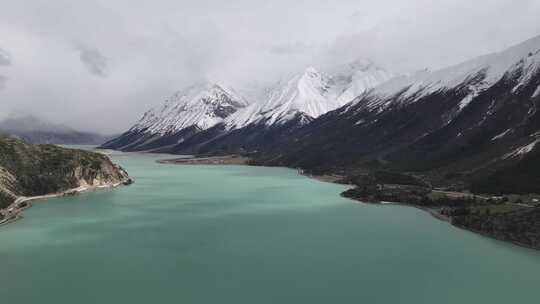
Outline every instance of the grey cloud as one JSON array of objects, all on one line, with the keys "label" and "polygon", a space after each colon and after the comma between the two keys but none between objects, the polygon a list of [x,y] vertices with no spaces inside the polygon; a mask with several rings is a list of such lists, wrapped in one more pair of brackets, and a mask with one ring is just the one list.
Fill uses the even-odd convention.
[{"label": "grey cloud", "polygon": [[0,40],[5,50],[0,50],[0,81],[10,89],[1,90],[1,111],[19,109],[48,120],[66,124],[76,128],[101,131],[105,133],[123,131],[147,109],[161,103],[171,92],[201,80],[224,82],[240,90],[251,82],[273,83],[297,72],[309,65],[324,68],[365,57],[396,73],[413,71],[427,67],[432,69],[459,62],[483,54],[500,50],[540,34],[540,0],[534,0],[341,0],[337,1],[317,0],[237,0],[233,1],[211,0],[139,0],[135,6],[132,0],[102,0],[71,1],[67,0],[47,1],[30,0],[0,1]]},{"label": "grey cloud", "polygon": [[12,64],[12,60],[10,54],[6,51],[4,49],[0,48],[0,66],[8,66]]},{"label": "grey cloud", "polygon": [[272,53],[283,55],[303,53],[307,51],[309,47],[308,46],[307,44],[301,41],[294,41],[296,42],[292,42],[275,45],[270,47],[269,50]]},{"label": "grey cloud", "polygon": [[103,55],[101,53],[98,49],[85,47],[78,47],[79,55],[81,61],[90,73],[96,76],[103,77],[107,77],[109,74],[109,60]]},{"label": "grey cloud", "polygon": [[7,81],[9,79],[6,76],[0,75],[0,90],[4,89]]}]

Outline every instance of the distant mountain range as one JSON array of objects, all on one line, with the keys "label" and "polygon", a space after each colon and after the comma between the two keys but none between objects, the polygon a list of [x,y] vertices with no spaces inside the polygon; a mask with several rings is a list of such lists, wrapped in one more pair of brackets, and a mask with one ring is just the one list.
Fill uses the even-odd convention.
[{"label": "distant mountain range", "polygon": [[55,124],[43,121],[33,116],[27,115],[7,118],[0,122],[0,133],[16,138],[21,139],[32,144],[65,144],[82,145],[86,144],[91,145],[100,145],[115,136],[106,136],[94,133],[77,131],[63,125]]},{"label": "distant mountain range", "polygon": [[336,173],[342,175],[352,175],[371,170],[381,169],[419,174],[424,176],[435,185],[458,189],[470,189],[481,192],[500,192],[507,193],[540,192],[540,150],[536,147],[540,139],[540,114],[537,110],[540,104],[540,37],[536,37],[501,52],[475,58],[458,65],[434,71],[421,71],[411,75],[393,77],[391,73],[364,59],[323,73],[311,67],[286,82],[279,83],[268,91],[264,98],[249,104],[231,90],[213,83],[185,90],[176,94],[161,107],[146,113],[139,123],[121,136],[105,144],[104,147],[128,151],[148,151],[184,154],[218,154],[241,153],[250,154],[256,164],[296,167],[315,173]]},{"label": "distant mountain range", "polygon": [[344,105],[356,96],[391,78],[392,74],[366,60],[361,60],[335,68],[331,76],[310,67],[287,81],[277,83],[274,87],[265,89],[261,99],[250,103],[233,90],[222,85],[209,83],[191,87],[176,93],[161,106],[147,112],[138,123],[121,136],[103,145],[104,148],[118,149],[125,151],[146,151],[176,153],[201,153],[208,147],[224,142],[230,149],[237,151],[248,151],[271,144],[274,138],[284,135],[308,123],[321,115]]},{"label": "distant mountain range", "polygon": [[379,168],[425,175],[436,185],[449,186],[459,189],[469,189],[477,192],[510,193],[540,192],[540,149],[536,146],[540,139],[540,114],[538,110],[540,103],[540,37],[536,37],[501,52],[476,58],[458,65],[432,72],[425,71],[409,76],[396,77],[359,96],[347,105],[320,117],[258,155],[259,163],[299,167],[315,172],[338,172],[349,175],[368,169],[373,170]]}]

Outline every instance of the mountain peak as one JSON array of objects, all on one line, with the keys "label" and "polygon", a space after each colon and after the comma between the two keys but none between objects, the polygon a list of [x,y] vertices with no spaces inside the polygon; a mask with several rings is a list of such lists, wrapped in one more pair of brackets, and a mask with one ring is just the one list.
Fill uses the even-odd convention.
[{"label": "mountain peak", "polygon": [[143,117],[132,129],[134,131],[145,131],[151,133],[162,134],[173,133],[192,126],[202,129],[206,129],[220,122],[226,117],[247,105],[246,101],[231,89],[219,84],[210,82],[205,82],[190,86],[173,94],[170,98],[166,99],[165,103],[145,113]]},{"label": "mountain peak", "polygon": [[332,77],[311,66],[285,83],[281,83],[269,93],[267,99],[263,102],[252,105],[227,118],[227,125],[231,128],[238,128],[261,121],[268,125],[285,122],[301,114],[312,118],[316,118],[343,105],[367,90],[390,78],[391,74],[382,69],[377,67],[370,60],[359,60],[338,70],[341,71]]},{"label": "mountain peak", "polygon": [[294,124],[304,124],[347,103],[359,92],[362,92],[389,78],[369,60],[360,60],[348,65],[342,81],[336,81],[334,76],[330,76],[311,65],[285,82],[280,82],[271,89],[265,90],[263,94],[256,94],[258,102],[249,104],[231,88],[218,82],[206,82],[195,84],[177,92],[166,100],[165,104],[148,111],[139,122],[121,137],[109,145],[133,150],[140,149],[154,149],[166,145],[182,144],[193,132],[200,133],[222,122],[228,130],[241,128],[249,125],[282,126],[290,122]]}]

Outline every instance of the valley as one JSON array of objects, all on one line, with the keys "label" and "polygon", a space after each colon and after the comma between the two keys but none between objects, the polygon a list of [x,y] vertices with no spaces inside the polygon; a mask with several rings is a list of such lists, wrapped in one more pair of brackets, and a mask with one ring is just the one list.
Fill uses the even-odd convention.
[{"label": "valley", "polygon": [[274,0],[217,1],[168,0],[0,1],[0,302],[12,304],[182,303],[191,304],[338,304],[357,303],[380,304],[517,304],[538,302],[540,255],[540,0],[426,0],[298,1]]},{"label": "valley", "polygon": [[[448,217],[453,224],[496,237],[532,247],[540,247],[540,227],[523,224],[536,216],[537,204],[516,199],[510,201],[508,197],[540,193],[540,150],[536,147],[540,134],[540,117],[537,111],[540,103],[540,36],[498,52],[472,59],[457,65],[433,71],[422,71],[409,75],[395,76],[368,60],[361,60],[323,72],[312,67],[267,91],[261,101],[248,101],[233,89],[214,84],[192,87],[177,93],[162,106],[147,112],[137,124],[121,136],[106,143],[101,147],[126,151],[133,151],[196,155],[196,158],[173,161],[184,164],[246,164],[258,166],[280,166],[294,168],[307,175],[331,177],[330,181],[354,184],[357,188],[348,191],[343,195],[363,201],[393,201],[421,207],[434,207],[439,215]],[[378,180],[381,173],[396,181]],[[521,239],[523,233],[528,235],[526,240]]]}]

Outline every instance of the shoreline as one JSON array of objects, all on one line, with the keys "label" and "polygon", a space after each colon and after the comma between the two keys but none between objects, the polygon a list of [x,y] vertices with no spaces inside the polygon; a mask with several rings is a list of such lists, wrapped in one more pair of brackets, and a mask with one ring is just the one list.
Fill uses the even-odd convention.
[{"label": "shoreline", "polygon": [[9,205],[5,209],[0,209],[0,213],[4,215],[4,217],[0,222],[0,226],[4,226],[15,222],[23,218],[23,211],[32,207],[31,202],[36,201],[47,200],[53,198],[76,195],[87,192],[117,188],[121,186],[126,186],[134,182],[128,177],[118,182],[110,183],[94,186],[81,186],[65,190],[61,192],[29,197],[23,196],[19,196]]},{"label": "shoreline", "polygon": [[[395,206],[415,208],[428,213],[434,218],[441,221],[446,222],[451,224],[451,218],[442,214],[438,213],[438,208],[432,208],[416,205],[399,202],[369,202],[363,201],[350,197],[344,196],[342,191],[339,196],[356,202],[365,204],[381,206]],[[356,186],[347,184],[342,184],[337,181],[341,180],[345,176],[331,175],[317,175],[305,174],[298,169],[298,173],[303,176],[323,182],[344,185],[350,185],[352,189]]]},{"label": "shoreline", "polygon": [[[482,231],[473,229],[462,225],[453,224],[451,216],[444,215],[438,212],[438,208],[433,208],[421,206],[399,202],[368,202],[359,200],[351,197],[347,197],[340,193],[340,196],[358,203],[373,205],[376,205],[380,207],[389,206],[395,206],[413,208],[420,210],[429,214],[433,218],[440,221],[448,224],[452,227],[489,239],[520,247],[525,248],[532,250],[539,251],[540,249],[520,242],[502,238],[490,235]],[[304,176],[310,178],[323,182],[338,184],[340,184],[335,181],[330,181],[324,177],[327,175],[315,175],[305,174],[298,170],[299,174]]]},{"label": "shoreline", "polygon": [[[159,160],[155,162],[162,164],[185,165],[237,165],[254,166],[248,164],[249,159],[250,158],[236,155],[227,155],[223,156],[197,157],[196,156],[185,158],[178,158]],[[426,212],[434,218],[441,221],[451,224],[451,217],[443,215],[438,212],[438,208],[432,208],[397,202],[371,203],[344,196],[340,192],[339,196],[359,203],[383,206],[387,205],[391,206],[412,207]],[[289,169],[296,170],[299,175],[322,182],[343,185],[347,185],[337,182],[345,177],[343,176],[333,174],[321,175],[305,174],[302,169],[283,167]],[[352,189],[353,185],[349,185]]]},{"label": "shoreline", "polygon": [[[373,203],[359,200],[351,197],[347,197],[340,193],[339,196],[353,201],[358,203],[382,206],[394,206],[414,208],[427,213],[433,218],[446,223],[455,228],[472,233],[487,238],[529,249],[538,250],[540,249],[519,242],[495,237],[481,231],[477,231],[460,225],[453,224],[451,216],[444,215],[439,212],[439,208],[433,207],[433,208],[398,202],[379,202]],[[248,157],[246,161],[242,163],[232,162],[227,162],[226,160],[241,156],[227,155],[228,156],[208,157],[196,158],[198,157],[179,159],[169,159],[155,161],[158,163],[164,164],[185,165],[237,165],[254,166],[247,163]],[[321,182],[345,185],[347,185],[337,182],[344,177],[330,174],[328,175],[318,175],[306,174],[301,170],[296,168],[282,167],[284,168],[296,170],[298,174]],[[352,189],[356,186],[350,185]]]},{"label": "shoreline", "polygon": [[[438,212],[438,208],[434,207],[433,208],[410,204],[399,202],[369,202],[363,201],[350,197],[344,196],[342,192],[340,196],[358,203],[373,205],[376,205],[381,207],[388,206],[395,206],[413,208],[423,211],[427,213],[432,217],[437,220],[444,222],[455,228],[472,233],[485,238],[529,249],[539,251],[540,249],[526,244],[521,242],[515,241],[494,236],[479,230],[473,229],[465,226],[452,223],[452,217],[450,216],[444,215]],[[333,183],[340,184],[333,181],[329,181],[321,176],[304,174],[299,171],[299,174],[322,182]]]},{"label": "shoreline", "polygon": [[460,225],[456,225],[452,224],[450,225],[459,229],[473,233],[482,237],[513,245],[537,251],[540,251],[540,249],[520,242],[501,238],[494,236],[492,236],[484,232],[470,228]]}]

